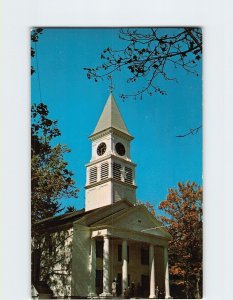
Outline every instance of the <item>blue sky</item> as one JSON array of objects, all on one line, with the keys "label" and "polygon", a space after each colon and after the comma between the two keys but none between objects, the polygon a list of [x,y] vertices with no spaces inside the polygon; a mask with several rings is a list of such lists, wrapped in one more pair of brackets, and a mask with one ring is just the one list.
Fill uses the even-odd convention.
[{"label": "blue sky", "polygon": [[[189,136],[185,138],[177,138],[176,135],[184,133],[202,124],[202,76],[187,75],[183,70],[177,69],[174,74],[178,81],[157,81],[167,92],[166,97],[156,93],[151,97],[146,95],[140,100],[128,99],[123,102],[118,95],[140,89],[140,83],[132,87],[125,82],[126,74],[119,72],[114,74],[114,96],[129,131],[135,138],[131,144],[131,158],[136,164],[137,199],[144,202],[148,201],[157,208],[158,204],[166,198],[168,188],[176,187],[178,182],[194,181],[202,185],[202,130],[196,135]],[[62,133],[57,142],[67,145],[72,151],[66,157],[70,168],[74,173],[77,186],[80,190],[78,199],[71,199],[66,201],[67,205],[73,205],[79,209],[84,207],[85,192],[84,188],[86,174],[85,165],[91,159],[91,142],[87,139],[94,129],[109,95],[108,81],[95,82],[87,79],[84,67],[94,67],[100,64],[100,55],[103,49],[109,47],[120,49],[126,44],[118,38],[119,29],[49,29],[44,30],[37,44],[37,51],[41,92],[43,102],[48,105],[51,118],[58,121],[58,126]],[[31,89],[33,103],[40,103],[38,72],[32,76]],[[175,29],[164,28],[167,34]],[[198,68],[201,75],[201,61]],[[34,58],[32,64],[36,67]]]}]

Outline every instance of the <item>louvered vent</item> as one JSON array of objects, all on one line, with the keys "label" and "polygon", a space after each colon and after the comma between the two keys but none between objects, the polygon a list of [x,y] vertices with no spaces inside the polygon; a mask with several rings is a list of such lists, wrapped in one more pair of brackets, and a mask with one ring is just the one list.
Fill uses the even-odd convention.
[{"label": "louvered vent", "polygon": [[115,162],[113,164],[113,178],[118,179],[116,180],[121,180],[121,165]]},{"label": "louvered vent", "polygon": [[101,165],[101,180],[107,179],[109,176],[109,169],[108,165],[109,166],[107,162],[103,163]]},{"label": "louvered vent", "polygon": [[90,168],[89,177],[89,183],[91,184],[97,182],[97,167],[92,167]]},{"label": "louvered vent", "polygon": [[133,182],[133,173],[131,168],[127,167],[125,167],[125,182],[129,184],[132,184]]}]

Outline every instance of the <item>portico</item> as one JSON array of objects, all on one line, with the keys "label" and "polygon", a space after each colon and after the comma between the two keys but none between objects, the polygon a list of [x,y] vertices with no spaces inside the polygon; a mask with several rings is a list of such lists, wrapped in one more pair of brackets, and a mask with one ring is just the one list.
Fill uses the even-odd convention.
[{"label": "portico", "polygon": [[[111,298],[111,284],[114,279],[117,279],[119,274],[121,275],[121,282],[116,283],[121,286],[121,295],[123,296],[124,292],[133,281],[135,285],[142,285],[141,276],[148,277],[148,290],[142,291],[142,296],[153,299],[157,296],[155,294],[156,286],[160,285],[160,289],[165,289],[166,298],[170,298],[168,269],[167,250],[167,238],[158,237],[155,239],[154,235],[142,232],[131,231],[123,228],[108,227],[93,230],[91,234],[90,267],[90,278],[92,278],[92,283],[90,286],[89,297],[98,296],[101,298]],[[96,291],[96,286],[94,282],[96,279],[96,268],[102,268],[102,291],[99,295]],[[97,265],[97,262],[100,258],[96,256],[96,245],[97,241],[102,241],[103,252],[102,259]],[[148,249],[148,263],[142,261],[140,255],[139,249]],[[161,260],[161,255],[163,264],[158,265]],[[156,265],[159,268],[156,270]]]}]

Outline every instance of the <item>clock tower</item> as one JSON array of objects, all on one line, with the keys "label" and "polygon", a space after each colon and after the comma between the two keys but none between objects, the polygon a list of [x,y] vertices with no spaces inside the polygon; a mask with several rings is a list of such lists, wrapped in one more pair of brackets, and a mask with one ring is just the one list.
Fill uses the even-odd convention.
[{"label": "clock tower", "polygon": [[92,143],[92,156],[90,161],[86,166],[87,170],[86,183],[85,190],[86,188],[85,210],[88,211],[100,207],[112,204],[120,200],[127,200],[134,204],[136,200],[135,167],[137,166],[131,161],[130,154],[130,143],[133,139],[128,130],[123,120],[112,93],[111,92],[94,131],[89,138]]}]

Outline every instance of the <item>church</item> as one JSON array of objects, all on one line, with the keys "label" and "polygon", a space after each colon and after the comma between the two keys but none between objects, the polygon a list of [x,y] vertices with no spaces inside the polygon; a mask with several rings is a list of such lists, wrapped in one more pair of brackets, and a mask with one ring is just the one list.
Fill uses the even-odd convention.
[{"label": "church", "polygon": [[[39,254],[40,261],[33,273],[34,278],[33,282],[40,282],[40,275],[47,287],[47,291],[41,287],[33,286],[35,297],[39,294],[39,298],[70,298],[74,299],[87,298],[124,298],[128,288],[133,287],[132,298],[158,298],[158,293],[162,292],[163,298],[170,299],[168,259],[168,243],[171,237],[161,224],[147,209],[144,205],[136,203],[136,165],[131,159],[131,142],[134,138],[129,132],[122,117],[112,93],[111,92],[96,126],[90,137],[92,152],[90,162],[86,164],[85,209],[57,216],[40,221],[36,225],[36,229],[44,239],[43,240],[48,246],[45,251]],[[54,245],[55,241],[62,237],[64,242]],[[112,288],[112,282],[115,282],[116,292]],[[51,265],[52,260],[56,261]]]}]

